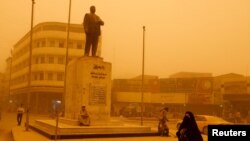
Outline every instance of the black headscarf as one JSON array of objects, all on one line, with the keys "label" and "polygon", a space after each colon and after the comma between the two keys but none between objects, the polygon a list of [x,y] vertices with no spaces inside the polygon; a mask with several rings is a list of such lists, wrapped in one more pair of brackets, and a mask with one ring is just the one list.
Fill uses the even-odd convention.
[{"label": "black headscarf", "polygon": [[185,115],[181,124],[177,132],[177,136],[178,136],[180,135],[180,131],[184,128],[186,128],[188,133],[188,137],[190,141],[203,141],[203,139],[197,125],[195,118],[193,113],[189,111],[188,110],[185,114]]}]

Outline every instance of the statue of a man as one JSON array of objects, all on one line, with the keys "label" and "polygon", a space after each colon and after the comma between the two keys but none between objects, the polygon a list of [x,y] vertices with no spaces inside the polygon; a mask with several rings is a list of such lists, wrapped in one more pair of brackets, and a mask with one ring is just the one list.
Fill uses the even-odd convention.
[{"label": "statue of a man", "polygon": [[97,50],[99,37],[101,34],[101,30],[100,26],[104,25],[104,23],[100,18],[99,16],[95,14],[96,9],[95,6],[91,6],[90,9],[90,13],[86,13],[84,17],[83,24],[85,32],[86,37],[85,46],[85,51],[84,55],[87,56],[89,56],[90,49],[92,46],[92,56],[96,56],[96,52]]}]

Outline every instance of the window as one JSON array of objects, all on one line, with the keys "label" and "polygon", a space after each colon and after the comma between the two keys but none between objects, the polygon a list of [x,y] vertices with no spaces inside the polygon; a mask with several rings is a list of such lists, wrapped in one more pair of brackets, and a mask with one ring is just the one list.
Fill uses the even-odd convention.
[{"label": "window", "polygon": [[41,56],[40,60],[41,58],[40,63],[43,63],[41,64],[45,63],[45,58],[46,57],[42,56]]},{"label": "window", "polygon": [[48,80],[53,80],[53,73],[48,73]]},{"label": "window", "polygon": [[46,42],[47,41],[43,40],[41,42],[41,47],[46,47]]},{"label": "window", "polygon": [[54,62],[54,57],[53,56],[49,56],[48,58],[48,62],[49,64],[53,64]]},{"label": "window", "polygon": [[42,72],[39,74],[40,80],[44,80],[44,73]]},{"label": "window", "polygon": [[59,81],[63,81],[63,74],[65,73],[57,73],[57,80]]},{"label": "window", "polygon": [[64,48],[64,42],[63,41],[59,41],[59,46],[60,48]]}]

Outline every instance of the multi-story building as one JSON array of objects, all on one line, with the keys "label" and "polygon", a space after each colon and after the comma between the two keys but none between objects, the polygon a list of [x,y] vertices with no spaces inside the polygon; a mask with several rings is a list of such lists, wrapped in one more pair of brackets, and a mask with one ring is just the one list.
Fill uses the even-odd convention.
[{"label": "multi-story building", "polygon": [[6,92],[5,79],[5,75],[2,73],[0,73],[0,113],[3,108],[5,102],[6,96]]},{"label": "multi-story building", "polygon": [[11,100],[10,99],[10,76],[11,78],[10,74],[11,75],[10,71],[11,73],[11,66],[12,58],[10,57],[9,56],[6,60],[6,66],[4,74],[5,78],[4,80],[5,90],[4,89],[5,93],[5,98],[4,103],[5,107],[4,105],[3,109],[9,111],[13,111],[16,106],[14,105],[13,104]]},{"label": "multi-story building", "polygon": [[[67,42],[66,44],[67,32],[67,23],[49,22],[37,24],[33,29],[33,36],[31,70],[30,77],[30,88],[28,84],[29,76],[29,65],[30,43],[30,34],[29,32],[24,36],[14,45],[13,52],[11,69],[10,92],[11,100],[17,105],[21,103],[26,104],[29,96],[30,102],[31,112],[46,113],[50,112],[52,109],[52,102],[55,100],[61,100],[64,92],[64,77],[66,58],[66,50]],[[70,27],[68,47],[69,48],[68,57],[69,61],[74,58],[78,57],[83,56],[84,52],[85,36],[83,28],[81,24],[71,24]]]},{"label": "multi-story building", "polygon": [[0,111],[4,111],[8,110],[8,97],[9,99],[8,86],[9,86],[8,83],[9,82],[8,77],[9,79],[8,74],[4,73],[0,73]]}]

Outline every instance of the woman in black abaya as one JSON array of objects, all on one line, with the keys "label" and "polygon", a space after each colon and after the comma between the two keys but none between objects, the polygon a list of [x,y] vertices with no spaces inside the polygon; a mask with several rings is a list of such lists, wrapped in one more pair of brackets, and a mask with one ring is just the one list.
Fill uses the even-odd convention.
[{"label": "woman in black abaya", "polygon": [[189,111],[188,110],[185,114],[185,115],[181,124],[177,132],[176,133],[177,136],[179,141],[203,141],[203,139],[199,130],[193,113]]}]

